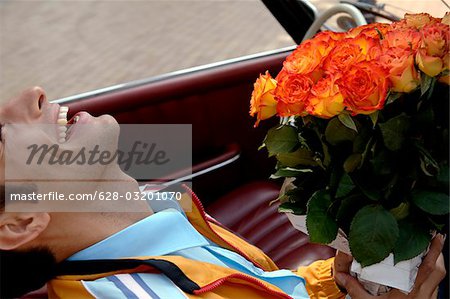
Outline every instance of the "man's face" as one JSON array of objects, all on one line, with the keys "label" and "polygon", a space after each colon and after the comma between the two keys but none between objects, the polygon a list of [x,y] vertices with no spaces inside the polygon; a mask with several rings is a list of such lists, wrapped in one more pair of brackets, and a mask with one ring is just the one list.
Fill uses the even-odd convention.
[{"label": "man's face", "polygon": [[[2,127],[0,146],[0,183],[5,183],[6,187],[10,186],[19,185],[23,182],[38,184],[38,192],[46,192],[81,191],[87,193],[98,189],[97,182],[103,179],[115,179],[122,176],[122,172],[116,163],[97,164],[90,164],[85,160],[83,164],[78,162],[83,162],[81,156],[74,163],[59,163],[58,161],[68,162],[70,153],[72,159],[83,150],[83,155],[88,158],[88,153],[95,148],[112,153],[116,152],[119,129],[117,122],[109,115],[94,117],[85,112],[78,113],[67,120],[67,108],[47,101],[45,93],[41,88],[35,87],[26,90],[19,95],[0,107],[0,123]],[[44,155],[44,150],[36,150],[44,145],[50,151]],[[83,182],[81,185],[72,182]],[[41,158],[41,163],[37,162]]]},{"label": "man's face", "polygon": [[[79,163],[53,164],[49,162],[54,156],[64,152],[77,154],[84,148],[86,153],[96,147],[101,151],[114,153],[117,149],[119,127],[115,119],[108,115],[94,117],[85,112],[77,113],[67,120],[67,109],[57,104],[48,102],[44,91],[37,86],[26,90],[0,107],[1,138],[0,143],[0,185],[4,185],[8,195],[8,186],[16,184],[25,183],[37,186],[37,193],[60,191],[67,191],[75,193],[93,193],[99,190],[112,191],[123,189],[130,191],[137,191],[137,182],[123,173],[117,163]],[[80,210],[72,206],[74,202],[68,202],[68,209],[55,211],[68,213],[52,213],[43,202],[35,203],[11,203],[12,211],[7,206],[4,212],[0,212],[0,297],[7,295],[16,297],[39,287],[52,277],[56,261],[62,260],[73,254],[73,246],[66,250],[65,244],[73,245],[73,236],[62,242],[70,228],[64,227],[64,224],[76,223],[71,232],[77,234],[79,224],[70,217],[84,213],[69,213]],[[50,155],[45,155],[41,164],[23,164],[29,154],[28,148],[34,145],[57,145],[57,150]],[[87,207],[93,206],[97,212],[108,206],[102,205],[98,206],[92,201],[79,204]],[[43,210],[30,211],[26,210],[33,206],[44,206]],[[124,211],[124,206],[120,205],[113,211]],[[18,205],[25,210],[13,210]],[[81,236],[76,245],[83,243]],[[144,210],[140,206],[138,211]]]}]

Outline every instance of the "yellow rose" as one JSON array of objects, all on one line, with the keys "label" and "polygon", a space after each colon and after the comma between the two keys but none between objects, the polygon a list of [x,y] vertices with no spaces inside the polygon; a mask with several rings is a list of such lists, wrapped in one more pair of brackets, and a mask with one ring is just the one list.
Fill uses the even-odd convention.
[{"label": "yellow rose", "polygon": [[339,88],[331,77],[325,77],[320,80],[312,87],[311,91],[311,95],[308,104],[307,109],[308,113],[322,118],[330,118],[335,116],[341,113],[344,109],[344,99],[342,95],[339,90]]},{"label": "yellow rose", "polygon": [[433,17],[427,13],[414,14],[410,14],[406,13],[404,19],[405,21],[407,26],[419,29],[423,28],[424,26],[436,23],[440,21],[439,19]]},{"label": "yellow rose", "polygon": [[255,128],[259,123],[262,120],[268,119],[276,114],[276,110],[277,102],[274,97],[274,91],[277,85],[276,80],[272,78],[270,74],[266,71],[265,75],[261,75],[256,81],[254,85],[254,89],[252,93],[250,104],[250,115],[253,116],[256,114],[257,118],[255,125]]},{"label": "yellow rose", "polygon": [[392,47],[384,51],[380,58],[380,65],[389,71],[389,78],[392,84],[391,90],[397,92],[402,92],[407,93],[412,91],[418,87],[420,83],[419,75],[414,65],[414,56],[412,51],[407,49],[403,49],[399,47]]},{"label": "yellow rose", "polygon": [[425,25],[421,30],[422,40],[416,56],[417,63],[421,71],[432,77],[436,76],[444,70],[445,64],[443,60],[449,52],[450,29],[448,25],[441,23],[436,23],[429,25]]}]

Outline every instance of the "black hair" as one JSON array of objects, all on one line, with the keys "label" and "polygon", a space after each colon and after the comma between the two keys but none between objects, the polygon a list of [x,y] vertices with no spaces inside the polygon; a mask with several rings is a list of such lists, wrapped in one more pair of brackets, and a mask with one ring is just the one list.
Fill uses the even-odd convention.
[{"label": "black hair", "polygon": [[40,247],[25,251],[10,251],[0,250],[0,298],[18,298],[30,292],[38,289],[45,285],[45,283],[55,277],[56,271],[56,261],[54,256],[48,248]]}]

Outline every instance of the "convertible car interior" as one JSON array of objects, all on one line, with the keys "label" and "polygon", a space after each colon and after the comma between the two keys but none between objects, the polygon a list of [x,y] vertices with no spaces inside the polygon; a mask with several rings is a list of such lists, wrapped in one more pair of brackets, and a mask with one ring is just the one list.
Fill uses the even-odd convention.
[{"label": "convertible car interior", "polygon": [[[335,252],[331,247],[310,243],[306,235],[294,229],[285,215],[278,213],[276,204],[269,205],[278,195],[282,181],[269,179],[274,167],[275,161],[268,160],[266,151],[258,149],[263,140],[265,133],[274,123],[266,122],[254,129],[254,120],[249,115],[249,101],[253,88],[253,83],[260,73],[268,71],[275,75],[281,68],[284,60],[295,47],[292,47],[194,68],[152,78],[123,84],[57,100],[56,102],[69,106],[69,115],[84,110],[95,116],[107,113],[115,117],[120,124],[192,124],[193,163],[191,179],[193,189],[203,203],[207,212],[218,221],[264,251],[282,268],[293,268],[333,256]],[[283,27],[295,35],[294,40],[300,42],[315,18],[314,13],[307,6],[299,5],[300,1],[263,1],[276,17],[283,17]],[[293,13],[300,10],[308,17],[288,19],[285,12]]]},{"label": "convertible car interior", "polygon": [[197,69],[153,79],[147,82],[137,82],[123,88],[99,93],[80,99],[61,101],[70,108],[70,114],[84,110],[94,115],[111,114],[122,124],[192,124],[193,163],[192,172],[192,188],[202,201],[208,213],[224,225],[267,252],[281,267],[294,268],[299,265],[332,256],[335,252],[329,247],[309,243],[307,237],[293,228],[285,215],[278,213],[276,205],[269,206],[270,202],[278,197],[280,187],[279,183],[268,179],[274,167],[268,160],[264,151],[257,151],[264,137],[265,126],[253,128],[254,121],[248,114],[248,105],[253,86],[254,79],[268,68],[274,74],[282,67],[282,62],[290,51],[284,50],[278,52],[245,58],[239,60]]}]

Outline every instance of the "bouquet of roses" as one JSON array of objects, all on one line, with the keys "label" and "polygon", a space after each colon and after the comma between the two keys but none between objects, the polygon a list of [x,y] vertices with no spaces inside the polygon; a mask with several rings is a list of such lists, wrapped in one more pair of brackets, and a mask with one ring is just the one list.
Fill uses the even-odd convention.
[{"label": "bouquet of roses", "polygon": [[433,232],[441,230],[446,223],[449,211],[449,105],[448,86],[450,82],[449,71],[450,13],[441,19],[425,14],[407,14],[402,20],[389,24],[375,23],[355,28],[346,33],[322,32],[301,44],[285,60],[282,69],[274,80],[268,72],[257,79],[252,93],[250,114],[257,117],[256,126],[262,121],[276,115],[280,117],[280,124],[269,130],[263,144],[277,161],[274,178],[288,178],[292,185],[279,196],[280,210],[298,214],[306,214],[306,226],[312,242],[330,244],[341,231],[348,240],[352,256],[363,267],[378,263],[393,253],[394,264],[416,257],[427,249]]}]

